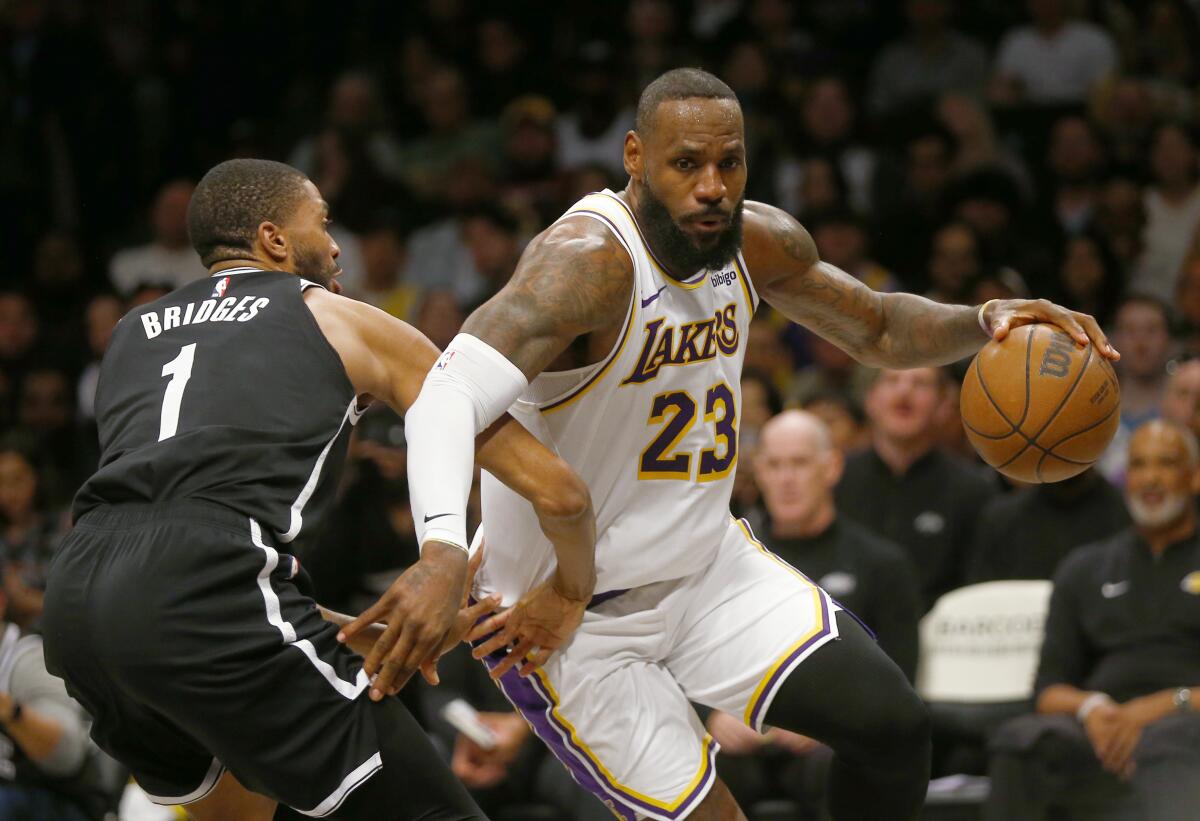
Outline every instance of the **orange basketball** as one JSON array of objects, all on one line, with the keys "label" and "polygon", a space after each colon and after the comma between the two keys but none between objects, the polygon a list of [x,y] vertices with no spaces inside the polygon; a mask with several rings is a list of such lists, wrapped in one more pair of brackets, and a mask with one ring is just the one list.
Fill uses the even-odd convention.
[{"label": "orange basketball", "polygon": [[987,463],[1005,475],[1024,482],[1055,482],[1074,476],[1093,464],[1105,450],[1119,426],[1120,389],[1112,365],[1091,346],[1079,347],[1069,335],[1054,325],[1039,324],[1016,327],[1002,342],[991,341],[974,357],[961,389],[960,402],[962,420],[971,444]]}]

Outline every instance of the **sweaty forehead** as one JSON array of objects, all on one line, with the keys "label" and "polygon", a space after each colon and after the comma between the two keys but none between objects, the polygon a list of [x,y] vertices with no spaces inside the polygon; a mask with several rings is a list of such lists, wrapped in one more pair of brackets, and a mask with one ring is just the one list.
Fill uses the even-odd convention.
[{"label": "sweaty forehead", "polygon": [[688,143],[707,144],[740,141],[745,137],[741,108],[735,100],[700,98],[688,98],[680,100],[668,100],[659,104],[652,121],[652,140],[657,146],[665,148]]}]

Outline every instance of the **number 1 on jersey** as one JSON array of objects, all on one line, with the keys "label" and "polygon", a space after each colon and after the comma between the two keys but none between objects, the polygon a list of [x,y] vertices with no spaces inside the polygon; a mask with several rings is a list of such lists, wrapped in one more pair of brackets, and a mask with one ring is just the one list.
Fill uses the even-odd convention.
[{"label": "number 1 on jersey", "polygon": [[162,367],[161,376],[172,376],[167,386],[162,406],[158,442],[172,437],[177,433],[178,422],[184,390],[191,375],[196,347],[196,343],[191,343],[183,346],[177,356]]}]

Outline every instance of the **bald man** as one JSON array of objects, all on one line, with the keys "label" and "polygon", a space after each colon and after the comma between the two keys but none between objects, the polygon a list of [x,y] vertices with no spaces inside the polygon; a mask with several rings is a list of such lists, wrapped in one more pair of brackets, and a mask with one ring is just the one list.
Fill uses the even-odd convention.
[{"label": "bald man", "polygon": [[987,817],[991,821],[1019,818],[1029,821],[1068,817],[1102,817],[1107,821],[1180,821],[1200,817],[1200,643],[1200,554],[1195,497],[1200,486],[1200,450],[1191,431],[1175,422],[1156,420],[1141,425],[1130,440],[1125,494],[1133,525],[1112,538],[1076,550],[1063,561],[1056,575],[1036,685],[1038,715],[1021,717],[1002,727],[993,741],[992,790]]}]

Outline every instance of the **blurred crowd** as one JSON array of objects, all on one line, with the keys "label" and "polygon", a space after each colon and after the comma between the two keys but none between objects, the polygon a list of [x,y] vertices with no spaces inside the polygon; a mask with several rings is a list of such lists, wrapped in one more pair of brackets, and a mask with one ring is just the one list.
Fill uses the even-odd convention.
[{"label": "blurred crowd", "polygon": [[[944,302],[976,304],[995,297],[1045,297],[1097,316],[1121,351],[1122,430],[1097,469],[1058,485],[1014,489],[976,461],[957,418],[958,369],[868,373],[841,351],[765,309],[754,319],[748,347],[735,510],[803,567],[808,532],[787,525],[794,500],[762,478],[795,435],[839,456],[821,475],[843,523],[872,550],[860,569],[842,567],[831,541],[822,545],[820,577],[836,597],[854,598],[909,675],[916,662],[915,633],[893,636],[895,621],[913,625],[943,593],[976,580],[1051,577],[1070,548],[1112,535],[1130,523],[1122,499],[1133,430],[1160,416],[1200,431],[1200,4],[1193,0],[805,0],[646,0],[585,4],[346,0],[334,12],[314,0],[269,4],[167,0],[14,0],[0,5],[0,214],[6,262],[0,277],[0,563],[11,622],[36,626],[46,563],[68,526],[65,507],[99,455],[92,410],[100,358],[122,314],[205,272],[187,241],[185,215],[193,183],[214,163],[236,155],[283,159],[308,174],[330,203],[346,293],[407,320],[444,347],[471,309],[504,285],[528,240],[586,192],[625,186],[621,153],[640,87],[672,66],[704,65],[734,87],[746,115],[750,197],[785,207],[811,230],[823,258],[879,290],[906,290]],[[405,481],[402,420],[376,409],[358,426],[343,496],[327,540],[306,560],[327,605],[355,611],[417,556]],[[505,779],[472,756],[447,732],[459,775],[489,789]],[[871,617],[881,579],[910,579],[911,591]],[[586,339],[554,367],[589,362]],[[787,407],[810,414],[784,418],[771,435],[766,423]],[[1019,550],[1006,535],[1023,526]]]}]

